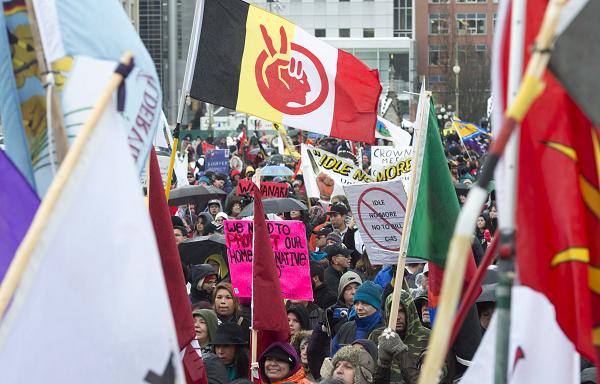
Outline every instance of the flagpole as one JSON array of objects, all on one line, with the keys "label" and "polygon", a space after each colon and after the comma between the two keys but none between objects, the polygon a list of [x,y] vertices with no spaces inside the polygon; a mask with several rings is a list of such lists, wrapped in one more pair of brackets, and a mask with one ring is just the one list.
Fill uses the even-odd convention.
[{"label": "flagpole", "polygon": [[[503,214],[499,218],[499,225],[501,249],[498,261],[499,282],[496,289],[496,296],[497,336],[495,348],[494,375],[494,384],[503,384],[507,382],[510,329],[511,325],[510,317],[511,309],[511,291],[513,283],[514,273],[516,210],[516,190],[519,128],[515,127],[504,152],[503,169],[506,174],[505,207],[498,205]],[[507,88],[507,103],[511,104],[514,100],[522,79],[523,57],[526,4],[525,0],[513,0],[511,7],[509,63]]]},{"label": "flagpole", "polygon": [[422,162],[416,159],[421,159],[421,143],[426,134],[428,114],[424,113],[426,103],[429,103],[429,95],[423,88],[421,97],[425,96],[425,100],[420,100],[421,110],[421,117],[416,149],[412,159],[416,160],[413,164],[416,166],[411,169],[409,192],[407,198],[407,202],[402,230],[402,234],[396,272],[394,282],[394,289],[392,295],[392,302],[389,316],[388,327],[395,330],[402,288],[402,282],[404,278],[404,272],[406,261],[406,255],[408,244],[408,239],[410,232],[410,227],[412,223],[411,219],[414,208],[414,197],[416,180],[416,176],[422,166]]},{"label": "flagpole", "polygon": [[457,123],[455,119],[452,119],[452,125],[455,130],[457,134],[461,145],[468,156],[470,161],[472,161],[472,159],[466,147],[458,130]]},{"label": "flagpole", "polygon": [[[38,73],[45,78],[46,97],[47,101],[46,105],[47,127],[48,129],[47,136],[49,160],[54,174],[56,174],[55,168],[61,165],[68,150],[68,142],[59,96],[55,89],[55,78],[52,70],[48,68],[42,45],[40,33],[37,22],[36,12],[32,0],[25,0],[28,18],[31,26],[33,43],[38,64]],[[52,137],[55,143],[56,157],[55,159],[52,144]],[[53,163],[56,162],[56,167]]]},{"label": "flagpole", "polygon": [[173,143],[167,175],[167,180],[165,193],[168,203],[172,179],[175,158],[178,148],[180,129],[186,103],[188,99],[192,81],[193,68],[195,64],[197,53],[197,48],[201,30],[204,7],[204,0],[198,0],[195,10],[191,35],[185,69],[182,88],[179,102],[175,128],[173,132]]},{"label": "flagpole", "polygon": [[[444,279],[440,300],[440,305],[436,321],[441,321],[442,306],[444,308],[444,319],[447,324],[451,322],[455,311],[460,289],[464,279],[466,260],[476,220],[480,212],[481,207],[487,198],[487,188],[493,177],[494,171],[506,147],[510,137],[518,125],[522,121],[533,102],[537,99],[544,89],[543,76],[550,57],[550,49],[553,41],[561,10],[566,0],[552,0],[547,7],[542,25],[536,39],[535,50],[528,64],[524,79],[514,100],[506,110],[502,128],[499,134],[493,141],[480,178],[470,191],[467,200],[460,213],[450,245],[448,252],[446,273],[453,279]],[[430,338],[429,347],[418,383],[423,384],[436,384],[438,380],[438,374],[443,364],[447,351],[450,334],[449,327],[434,327]],[[501,247],[500,252],[501,257],[512,252]],[[503,364],[505,379],[507,365]],[[505,363],[507,356],[503,356]]]},{"label": "flagpole", "polygon": [[[258,358],[257,354],[258,330],[254,329],[254,326],[252,326],[251,333],[251,380],[254,381],[254,375],[257,374],[256,377],[258,380],[259,376],[258,371],[259,365],[257,359]],[[255,185],[260,189],[261,168],[257,168],[254,176],[256,179]],[[252,300],[251,301],[252,321],[254,321],[253,310],[254,312],[254,286],[252,286]],[[257,233],[253,231],[253,248],[254,246],[254,237]],[[253,222],[255,222],[255,216],[253,216]],[[254,278],[251,283],[254,284]]]},{"label": "flagpole", "polygon": [[[55,207],[62,196],[62,192],[71,175],[73,169],[77,166],[80,157],[93,133],[96,126],[106,108],[112,99],[113,94],[125,78],[115,71],[107,84],[74,142],[71,148],[66,155],[63,162],[39,207],[30,227],[18,249],[0,286],[0,318],[2,318],[12,298],[27,267],[32,254],[37,245],[41,235],[53,213]],[[126,52],[121,60],[122,64],[129,66],[133,57],[131,52]]]}]

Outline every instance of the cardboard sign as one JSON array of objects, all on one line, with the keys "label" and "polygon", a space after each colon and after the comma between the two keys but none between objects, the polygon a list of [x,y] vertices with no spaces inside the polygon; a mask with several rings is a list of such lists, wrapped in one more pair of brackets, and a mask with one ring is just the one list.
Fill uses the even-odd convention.
[{"label": "cardboard sign", "polygon": [[[287,299],[312,301],[312,288],[310,276],[310,265],[304,223],[297,221],[267,221],[267,225],[279,274],[283,297]],[[235,295],[239,297],[252,297],[252,261],[254,253],[253,248],[253,232],[254,222],[249,220],[225,220],[224,225],[224,231],[226,239],[228,260],[231,280]]]},{"label": "cardboard sign", "polygon": [[[284,183],[264,182],[260,182],[260,188],[263,198],[283,198],[288,197],[288,184]],[[253,183],[251,180],[241,179],[238,183],[236,190],[236,195],[241,196],[251,192]]]},{"label": "cardboard sign", "polygon": [[229,149],[213,149],[207,151],[204,165],[205,171],[211,171],[217,173],[221,173],[229,176],[229,160],[228,162],[229,154]]},{"label": "cardboard sign", "polygon": [[398,259],[406,208],[407,197],[401,180],[397,179],[390,182],[385,182],[344,186],[345,191],[361,236],[372,264],[376,265],[385,264],[396,264]]}]

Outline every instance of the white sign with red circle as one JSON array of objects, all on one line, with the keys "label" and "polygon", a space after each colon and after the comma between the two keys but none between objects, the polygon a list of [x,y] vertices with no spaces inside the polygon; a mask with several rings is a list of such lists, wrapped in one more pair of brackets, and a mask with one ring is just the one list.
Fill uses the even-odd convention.
[{"label": "white sign with red circle", "polygon": [[344,190],[352,209],[353,215],[372,264],[393,264],[397,262],[405,215],[407,198],[402,181],[397,178],[395,181],[344,186]]}]

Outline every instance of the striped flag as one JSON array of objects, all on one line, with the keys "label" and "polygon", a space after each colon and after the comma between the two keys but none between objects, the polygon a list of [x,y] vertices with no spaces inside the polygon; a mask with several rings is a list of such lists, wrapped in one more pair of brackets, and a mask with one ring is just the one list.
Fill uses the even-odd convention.
[{"label": "striped flag", "polygon": [[184,82],[184,92],[188,92],[193,98],[255,115],[266,120],[332,137],[370,143],[374,141],[377,105],[381,89],[377,70],[371,70],[354,56],[330,46],[285,19],[240,0],[206,0],[198,2]]}]

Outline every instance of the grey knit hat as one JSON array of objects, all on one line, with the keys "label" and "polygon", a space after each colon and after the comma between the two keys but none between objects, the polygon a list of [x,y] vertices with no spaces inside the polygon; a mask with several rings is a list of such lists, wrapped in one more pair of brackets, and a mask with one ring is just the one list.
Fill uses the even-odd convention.
[{"label": "grey knit hat", "polygon": [[345,289],[348,285],[352,283],[356,283],[360,286],[363,283],[361,278],[356,272],[352,271],[347,271],[341,276],[340,281],[338,287],[338,299],[342,299],[341,298]]},{"label": "grey knit hat", "polygon": [[332,360],[333,369],[332,376],[338,362],[345,361],[351,363],[355,370],[354,384],[368,384],[373,382],[373,376],[375,369],[375,364],[370,354],[363,349],[358,348],[354,346],[345,346],[337,351]]}]

